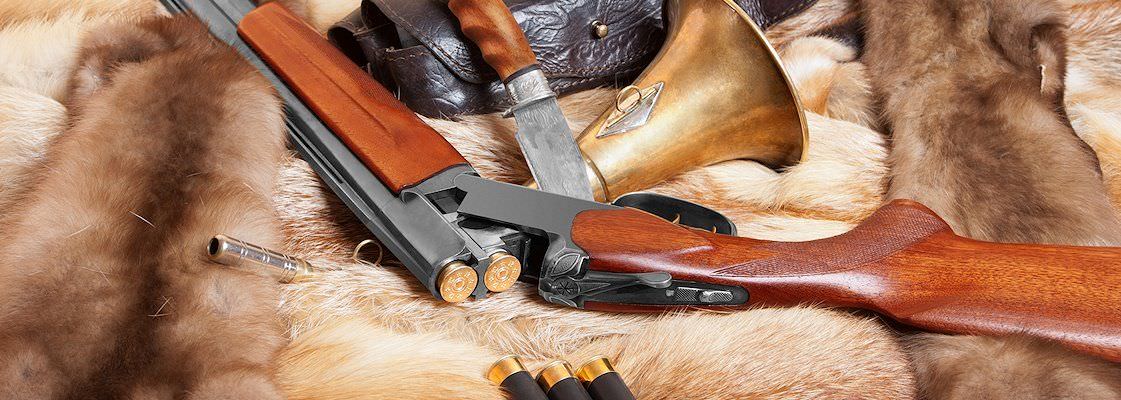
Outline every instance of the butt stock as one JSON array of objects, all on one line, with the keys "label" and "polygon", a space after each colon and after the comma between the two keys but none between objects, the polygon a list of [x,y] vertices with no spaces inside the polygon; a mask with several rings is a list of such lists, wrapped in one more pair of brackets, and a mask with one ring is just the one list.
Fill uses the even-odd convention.
[{"label": "butt stock", "polygon": [[[748,306],[786,306],[809,304],[872,310],[905,324],[933,331],[964,334],[1001,334],[1024,333],[1065,343],[1071,347],[1115,361],[1121,360],[1121,248],[1106,248],[988,243],[956,236],[945,222],[920,203],[895,200],[852,231],[835,237],[807,242],[772,242],[714,234],[674,225],[654,216],[631,210],[589,210],[578,215],[573,228],[573,240],[591,256],[591,271],[636,273],[658,271],[670,272],[675,279],[742,287],[749,292]],[[585,308],[615,311],[660,311],[658,307],[587,302]]]},{"label": "butt stock", "polygon": [[466,160],[441,136],[422,121],[408,108],[330,44],[310,26],[276,2],[265,4],[247,13],[238,26],[238,33],[285,82],[390,190],[396,193],[452,167],[467,164]]}]

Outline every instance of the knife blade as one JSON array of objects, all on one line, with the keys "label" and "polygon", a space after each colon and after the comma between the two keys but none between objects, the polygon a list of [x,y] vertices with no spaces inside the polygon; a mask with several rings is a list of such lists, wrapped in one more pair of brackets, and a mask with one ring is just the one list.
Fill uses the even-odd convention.
[{"label": "knife blade", "polygon": [[506,5],[500,0],[450,0],[449,7],[459,20],[463,33],[479,47],[486,62],[498,72],[514,105],[511,110],[517,125],[516,139],[540,190],[586,200],[594,200],[586,170],[587,166],[553,92],[540,68],[524,34]]}]

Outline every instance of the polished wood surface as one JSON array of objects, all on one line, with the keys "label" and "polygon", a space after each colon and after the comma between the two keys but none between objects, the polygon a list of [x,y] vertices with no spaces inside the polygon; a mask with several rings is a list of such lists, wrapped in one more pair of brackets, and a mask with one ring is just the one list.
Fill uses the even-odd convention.
[{"label": "polished wood surface", "polygon": [[522,69],[537,63],[535,55],[529,45],[524,33],[505,4],[502,0],[451,0],[448,4],[453,13],[458,18],[462,32],[479,47],[486,62],[495,69],[503,80]]},{"label": "polished wood surface", "polygon": [[[1063,342],[1076,349],[1121,362],[1121,248],[988,243],[959,237],[932,211],[913,201],[896,201],[884,207],[854,230],[836,237],[807,242],[783,243],[720,235],[674,225],[655,216],[635,210],[591,210],[577,215],[572,239],[592,257],[591,270],[623,272],[667,271],[678,279],[739,286],[749,290],[749,306],[787,306],[806,304],[867,309],[909,325],[937,332],[968,334],[1001,334],[1024,333]],[[610,311],[663,311],[659,308],[589,303],[586,308]]]},{"label": "polished wood surface", "polygon": [[353,63],[308,25],[276,2],[265,4],[247,14],[239,25],[238,32],[269,65],[317,115],[363,162],[394,193],[418,183],[444,170],[467,162],[451,145],[383,87]]}]

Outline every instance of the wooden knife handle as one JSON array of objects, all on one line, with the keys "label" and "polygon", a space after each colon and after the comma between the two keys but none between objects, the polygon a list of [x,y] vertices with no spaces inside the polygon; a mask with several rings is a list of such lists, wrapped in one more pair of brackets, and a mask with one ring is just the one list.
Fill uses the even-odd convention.
[{"label": "wooden knife handle", "polygon": [[[808,304],[867,309],[909,325],[928,330],[947,333],[1000,335],[1024,333],[1062,342],[1076,349],[1114,361],[1121,361],[1121,248],[995,243],[972,240],[955,235],[945,222],[921,204],[898,200],[887,205],[850,232],[835,237],[806,242],[771,242],[684,228],[636,210],[589,210],[578,215],[573,226],[573,241],[591,256],[590,270],[622,273],[669,272],[676,279],[745,288],[749,294],[749,307]],[[662,307],[588,302],[584,308],[613,311],[664,311]]]},{"label": "wooden knife handle", "polygon": [[479,47],[486,62],[495,69],[504,81],[517,72],[527,67],[537,64],[536,57],[529,45],[524,33],[505,4],[502,0],[449,0],[449,8],[459,20],[462,32]]},{"label": "wooden knife handle", "polygon": [[358,67],[307,24],[278,3],[272,2],[263,5],[245,15],[238,27],[239,34],[355,155],[394,193],[419,183],[447,169],[468,163],[443,137],[425,123],[386,89]]}]

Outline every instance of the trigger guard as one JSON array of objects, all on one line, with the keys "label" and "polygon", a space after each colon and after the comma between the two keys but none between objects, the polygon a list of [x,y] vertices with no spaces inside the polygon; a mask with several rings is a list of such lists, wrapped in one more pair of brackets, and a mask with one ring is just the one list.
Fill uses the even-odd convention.
[{"label": "trigger guard", "polygon": [[735,236],[737,232],[734,224],[727,217],[712,209],[684,200],[668,196],[646,192],[633,192],[619,197],[611,203],[616,206],[634,208],[654,215],[666,220],[686,226],[719,234]]}]

